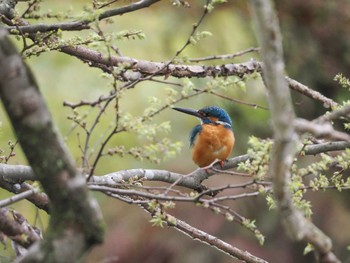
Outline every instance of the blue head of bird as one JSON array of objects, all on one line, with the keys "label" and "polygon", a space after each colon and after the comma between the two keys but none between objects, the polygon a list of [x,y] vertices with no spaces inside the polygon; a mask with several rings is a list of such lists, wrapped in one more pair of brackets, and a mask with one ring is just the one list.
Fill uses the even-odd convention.
[{"label": "blue head of bird", "polygon": [[192,148],[192,158],[196,164],[202,167],[209,165],[216,160],[224,161],[232,151],[235,139],[232,129],[232,122],[230,117],[224,109],[216,106],[209,106],[198,110],[174,107],[173,109],[196,117],[200,119],[201,124],[194,127],[190,134],[190,144]]}]

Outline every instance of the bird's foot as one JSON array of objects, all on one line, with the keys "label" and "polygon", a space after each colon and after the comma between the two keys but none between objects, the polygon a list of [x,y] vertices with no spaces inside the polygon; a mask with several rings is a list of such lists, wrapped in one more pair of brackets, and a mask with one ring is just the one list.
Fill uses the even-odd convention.
[{"label": "bird's foot", "polygon": [[210,169],[215,170],[217,170],[212,167],[217,163],[219,163],[222,169],[224,166],[225,161],[219,159],[215,159],[212,163],[206,166],[199,168],[205,170],[208,174]]}]

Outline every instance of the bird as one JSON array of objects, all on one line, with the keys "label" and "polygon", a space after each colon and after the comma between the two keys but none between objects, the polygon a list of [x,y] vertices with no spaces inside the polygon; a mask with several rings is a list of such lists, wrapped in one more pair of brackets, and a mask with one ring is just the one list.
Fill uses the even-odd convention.
[{"label": "bird", "polygon": [[225,161],[231,153],[233,149],[235,141],[234,133],[232,127],[232,121],[228,113],[223,109],[217,106],[208,106],[198,110],[185,108],[173,107],[174,110],[197,117],[200,121],[200,124],[195,126],[190,133],[190,146],[192,149],[192,160],[201,168],[207,169],[219,160],[221,167],[223,167]]}]

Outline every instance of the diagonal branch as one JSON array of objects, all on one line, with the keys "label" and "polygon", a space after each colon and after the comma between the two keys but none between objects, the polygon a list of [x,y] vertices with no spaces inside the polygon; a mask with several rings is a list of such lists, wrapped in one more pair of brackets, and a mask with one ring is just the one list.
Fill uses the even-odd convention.
[{"label": "diagonal branch", "polygon": [[97,204],[88,191],[84,179],[76,170],[75,165],[62,140],[55,128],[50,114],[33,76],[29,69],[18,54],[14,47],[7,37],[6,31],[0,28],[0,96],[5,109],[11,121],[19,142],[33,170],[49,197],[51,202],[50,210],[51,214],[50,226],[45,239],[37,246],[33,246],[26,256],[20,260],[24,262],[48,262],[69,261],[76,262],[92,245],[102,241],[102,234],[101,223],[102,217]]},{"label": "diagonal branch", "polygon": [[286,77],[287,82],[289,86],[292,90],[296,91],[312,99],[323,103],[324,107],[328,108],[332,108],[337,106],[338,104],[334,101],[331,99],[312,89],[311,89],[305,85],[289,77]]},{"label": "diagonal branch", "polygon": [[[38,180],[33,175],[32,169],[28,166],[26,166],[26,172],[17,174],[15,171],[17,168],[8,166],[5,170],[10,170],[14,171],[15,177],[9,181],[5,177],[7,176],[0,176],[0,187],[10,192],[15,194],[19,194],[33,190],[33,188],[29,183],[22,183],[27,180]],[[49,213],[49,200],[47,195],[43,192],[38,192],[26,197],[27,200],[32,203],[38,208],[43,210]],[[0,170],[4,171],[1,167]]]},{"label": "diagonal branch", "polygon": [[143,205],[142,207],[149,213],[153,215],[156,213],[160,213],[164,219],[164,222],[170,227],[172,227],[181,232],[194,239],[194,240],[198,240],[203,243],[211,246],[215,248],[220,251],[222,251],[234,258],[236,258],[249,263],[267,263],[267,261],[253,255],[246,251],[244,251],[220,239],[192,226],[185,222],[165,212],[158,208],[154,211],[147,206]]},{"label": "diagonal branch", "polygon": [[113,16],[121,15],[148,7],[155,3],[159,2],[161,0],[140,0],[140,1],[133,3],[129,5],[114,9],[111,9],[104,12],[100,15],[99,16],[99,20],[106,19],[104,18],[109,18]]},{"label": "diagonal branch", "polygon": [[315,121],[320,123],[325,122],[330,122],[336,119],[341,118],[345,118],[349,119],[350,109],[350,105],[347,105],[331,112],[325,114],[321,116],[314,120]]},{"label": "diagonal branch", "polygon": [[[82,30],[90,28],[89,24],[96,19],[86,19],[79,21],[66,22],[51,24],[38,24],[30,25],[10,26],[6,28],[10,33],[15,34],[19,30],[22,34],[29,33],[33,33],[53,31],[59,30],[66,31],[75,31]],[[140,1],[121,7],[113,9],[107,10],[102,13],[96,17],[97,20],[101,20],[115,16],[121,15],[151,6],[155,3],[161,0],[140,0]]]},{"label": "diagonal branch", "polygon": [[3,200],[0,200],[0,208],[2,208],[10,205],[11,204],[15,203],[21,200],[28,198],[30,196],[34,195],[38,190],[34,188],[32,189],[30,189],[14,196],[12,196]]}]

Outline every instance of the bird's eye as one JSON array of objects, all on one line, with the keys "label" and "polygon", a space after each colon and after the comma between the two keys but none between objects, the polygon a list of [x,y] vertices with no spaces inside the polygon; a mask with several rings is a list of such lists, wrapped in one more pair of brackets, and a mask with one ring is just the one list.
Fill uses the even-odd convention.
[{"label": "bird's eye", "polygon": [[203,117],[208,117],[208,114],[204,112],[200,112],[200,115]]}]

